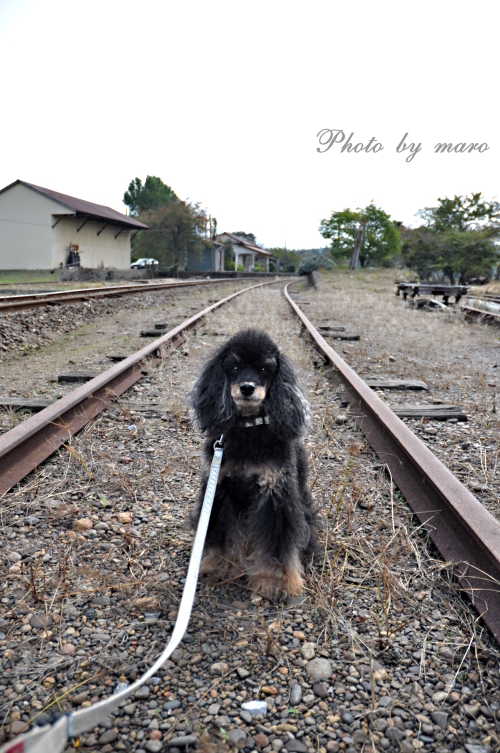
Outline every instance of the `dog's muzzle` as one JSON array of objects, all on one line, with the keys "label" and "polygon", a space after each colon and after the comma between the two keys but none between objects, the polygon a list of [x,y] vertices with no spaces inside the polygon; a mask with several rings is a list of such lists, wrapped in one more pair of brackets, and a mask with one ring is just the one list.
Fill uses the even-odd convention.
[{"label": "dog's muzzle", "polygon": [[264,387],[250,382],[243,382],[245,383],[231,385],[231,396],[240,413],[244,415],[252,414],[259,409],[262,402],[266,396],[266,391]]}]

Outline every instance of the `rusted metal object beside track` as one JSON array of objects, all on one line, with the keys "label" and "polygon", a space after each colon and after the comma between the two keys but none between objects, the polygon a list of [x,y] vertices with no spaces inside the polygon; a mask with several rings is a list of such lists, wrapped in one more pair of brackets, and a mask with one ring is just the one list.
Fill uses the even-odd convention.
[{"label": "rusted metal object beside track", "polygon": [[197,328],[207,314],[245,292],[277,282],[273,280],[243,289],[217,302],[191,317],[166,334],[76,389],[43,410],[27,419],[0,437],[0,497],[37,467],[90,421],[100,412],[113,405],[113,399],[120,395],[143,377],[146,366],[149,368],[159,361],[159,355],[163,348],[173,351],[185,341],[184,334]]},{"label": "rusted metal object beside track", "polygon": [[287,286],[284,291],[288,301],[312,339],[316,350],[324,357],[326,376],[335,386],[342,386],[349,402],[349,411],[378,456],[389,470],[394,481],[447,563],[454,563],[454,572],[461,586],[496,639],[500,643],[500,524],[463,485],[344,361],[327,343],[291,298]]},{"label": "rusted metal object beside track", "polygon": [[0,296],[0,314],[32,309],[50,305],[78,302],[109,297],[114,297],[160,290],[167,290],[182,287],[189,287],[197,285],[211,285],[229,281],[234,282],[233,278],[212,280],[194,280],[174,282],[153,283],[145,282],[141,284],[118,285],[105,287],[76,289],[64,291],[56,291],[48,293],[36,293],[6,296]]}]

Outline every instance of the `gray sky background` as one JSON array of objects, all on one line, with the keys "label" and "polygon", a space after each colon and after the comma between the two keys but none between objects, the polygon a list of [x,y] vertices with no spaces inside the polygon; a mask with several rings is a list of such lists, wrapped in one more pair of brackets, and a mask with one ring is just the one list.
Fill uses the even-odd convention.
[{"label": "gray sky background", "polygon": [[[0,187],[21,179],[124,211],[122,196],[132,178],[158,175],[181,197],[201,202],[218,221],[219,230],[254,232],[265,246],[314,247],[325,244],[316,228],[333,210],[366,205],[371,199],[397,219],[411,225],[419,208],[435,205],[438,197],[482,191],[489,200],[499,194],[499,142],[497,68],[499,5],[495,0],[468,2],[441,0],[411,2],[291,2],[254,0],[250,3],[215,1],[168,2],[115,0],[0,0],[0,54],[2,89]],[[319,155],[317,133],[326,128],[354,131],[354,141],[366,143],[374,136],[385,147],[378,154],[341,154],[338,145]],[[487,143],[490,149],[482,154],[434,154],[434,144],[441,142]],[[423,148],[409,164],[395,148],[405,133]]]}]

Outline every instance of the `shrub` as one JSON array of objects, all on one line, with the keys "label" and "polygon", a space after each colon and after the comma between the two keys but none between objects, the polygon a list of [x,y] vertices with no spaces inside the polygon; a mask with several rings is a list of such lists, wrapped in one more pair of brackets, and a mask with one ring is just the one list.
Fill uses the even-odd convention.
[{"label": "shrub", "polygon": [[299,265],[298,270],[299,275],[306,275],[312,273],[312,272],[321,268],[326,269],[332,269],[334,265],[333,261],[323,256],[318,256],[316,255],[305,258]]}]

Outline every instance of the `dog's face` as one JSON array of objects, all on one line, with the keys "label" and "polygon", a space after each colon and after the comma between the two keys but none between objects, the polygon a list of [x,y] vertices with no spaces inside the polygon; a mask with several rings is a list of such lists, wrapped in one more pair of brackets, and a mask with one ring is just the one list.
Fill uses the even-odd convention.
[{"label": "dog's face", "polygon": [[251,356],[230,351],[223,361],[223,369],[230,383],[230,390],[232,399],[238,413],[245,416],[258,414],[279,368],[278,356],[264,353]]}]

